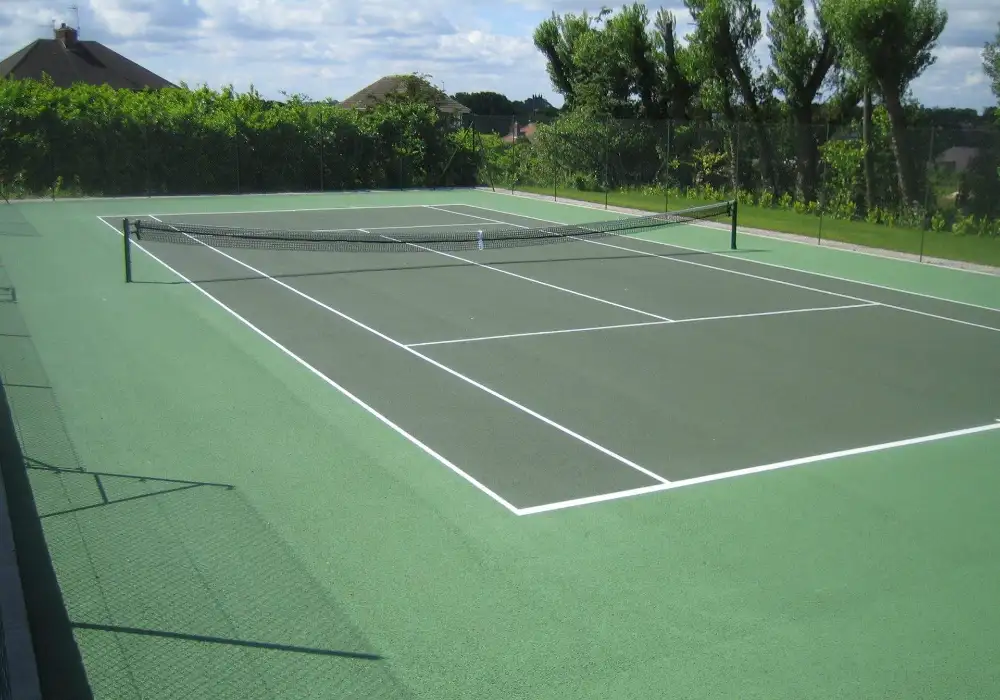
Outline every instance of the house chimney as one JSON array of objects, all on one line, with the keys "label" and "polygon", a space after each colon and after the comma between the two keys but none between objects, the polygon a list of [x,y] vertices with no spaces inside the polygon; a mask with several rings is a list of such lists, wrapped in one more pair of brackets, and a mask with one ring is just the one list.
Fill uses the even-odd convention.
[{"label": "house chimney", "polygon": [[77,42],[77,30],[68,26],[63,22],[55,31],[55,38],[59,41],[67,48],[72,48]]}]

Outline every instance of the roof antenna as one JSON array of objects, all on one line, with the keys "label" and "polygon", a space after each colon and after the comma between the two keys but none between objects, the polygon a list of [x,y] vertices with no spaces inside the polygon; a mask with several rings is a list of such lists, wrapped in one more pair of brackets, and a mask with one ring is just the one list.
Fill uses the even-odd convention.
[{"label": "roof antenna", "polygon": [[80,14],[78,5],[73,5],[68,8],[75,13],[76,23],[76,30],[79,35],[80,32]]}]

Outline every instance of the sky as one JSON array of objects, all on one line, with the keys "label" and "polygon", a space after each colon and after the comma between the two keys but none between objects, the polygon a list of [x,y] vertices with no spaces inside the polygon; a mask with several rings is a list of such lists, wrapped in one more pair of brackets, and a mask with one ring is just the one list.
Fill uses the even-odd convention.
[{"label": "sky", "polygon": [[[37,38],[51,38],[54,20],[80,27],[82,39],[97,40],[173,82],[217,88],[232,84],[241,93],[253,85],[263,96],[280,100],[282,94],[300,94],[312,99],[344,99],[383,76],[398,73],[422,73],[447,92],[495,91],[517,100],[540,94],[558,106],[563,102],[550,85],[543,58],[532,43],[533,30],[550,14],[599,9],[588,0],[215,0],[76,0],[77,10],[71,9],[74,0],[0,0],[0,59]],[[938,0],[950,18],[936,50],[937,62],[911,86],[915,97],[928,106],[985,108],[996,104],[979,58],[984,43],[995,37],[1000,16],[996,0]],[[690,17],[680,0],[664,0],[663,6],[675,12],[681,37],[691,30]],[[763,19],[771,6],[766,0],[758,0]],[[768,61],[767,45],[757,47],[762,61]],[[661,5],[647,3],[651,14]]]}]

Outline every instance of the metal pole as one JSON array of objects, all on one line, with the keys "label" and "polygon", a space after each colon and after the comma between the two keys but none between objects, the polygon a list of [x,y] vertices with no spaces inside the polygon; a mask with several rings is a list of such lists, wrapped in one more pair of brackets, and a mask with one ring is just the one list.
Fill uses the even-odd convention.
[{"label": "metal pole", "polygon": [[[822,230],[826,198],[825,177],[827,173],[827,166],[824,161],[823,168],[823,181],[820,186],[820,206],[817,239],[817,244],[821,246],[822,238]],[[830,124],[828,120],[826,127],[826,137],[824,143],[828,143],[830,136]]]},{"label": "metal pole", "polygon": [[122,221],[125,272],[125,279],[126,283],[132,282],[132,270],[130,248],[130,224],[127,218]]},{"label": "metal pole", "polygon": [[738,199],[733,199],[731,205],[731,249],[736,251],[737,247],[736,239],[737,235],[738,204]]},{"label": "metal pole", "polygon": [[325,191],[324,181],[325,159],[325,142],[324,119],[324,109],[321,104],[319,107],[319,137],[320,141],[319,176],[319,183],[321,192]]},{"label": "metal pole", "polygon": [[670,159],[671,147],[672,119],[667,119],[667,133],[666,156],[664,185],[665,207],[664,211],[669,212],[669,181]]},{"label": "metal pole", "polygon": [[922,263],[924,256],[924,248],[927,229],[929,226],[928,215],[930,211],[931,181],[931,171],[933,166],[934,152],[934,140],[935,130],[932,125],[930,134],[928,159],[925,168],[926,173],[924,215],[921,227],[921,235],[919,256],[918,260]]}]

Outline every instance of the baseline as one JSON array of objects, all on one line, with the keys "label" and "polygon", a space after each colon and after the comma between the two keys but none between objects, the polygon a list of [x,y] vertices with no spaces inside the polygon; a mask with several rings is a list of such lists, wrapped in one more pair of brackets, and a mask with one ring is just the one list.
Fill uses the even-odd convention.
[{"label": "baseline", "polygon": [[696,477],[662,484],[535,506],[519,509],[518,515],[532,515],[622,499],[717,481],[848,457],[956,438],[1000,429],[1000,418],[994,423],[963,429],[838,451],[763,465]]},{"label": "baseline", "polygon": [[[396,205],[357,205],[337,207],[317,207],[249,210],[215,211],[180,212],[163,212],[161,216],[202,216],[225,215],[237,215],[285,213],[363,210],[372,210],[419,209],[426,208],[426,204],[400,204]],[[130,218],[138,215],[135,211],[125,214],[110,214],[97,216],[102,219],[109,219]],[[439,204],[439,206],[465,206],[458,203]]]},{"label": "baseline", "polygon": [[[831,291],[747,272],[720,267],[701,262],[653,253],[637,249],[584,238],[578,238],[583,242],[609,247],[676,263],[692,265],[716,271],[755,279],[866,303],[875,304],[897,310],[1000,333],[1000,328],[887,303],[874,301],[866,298]],[[709,253],[693,248],[666,243],[645,238],[635,237],[635,239],[685,250],[704,252],[708,255],[713,255],[777,267],[802,274],[825,276],[821,274],[745,258],[738,258],[722,253]],[[556,224],[560,222],[529,216],[524,216],[473,205],[460,205],[469,208],[504,213],[521,218]],[[997,309],[944,299],[940,301],[966,305],[1000,313]],[[499,220],[458,212],[451,212],[473,218],[477,218],[496,223]],[[852,284],[864,284],[841,278],[835,278]],[[891,290],[906,294],[922,295],[901,290]],[[523,225],[513,225],[519,228],[531,228]]]}]

